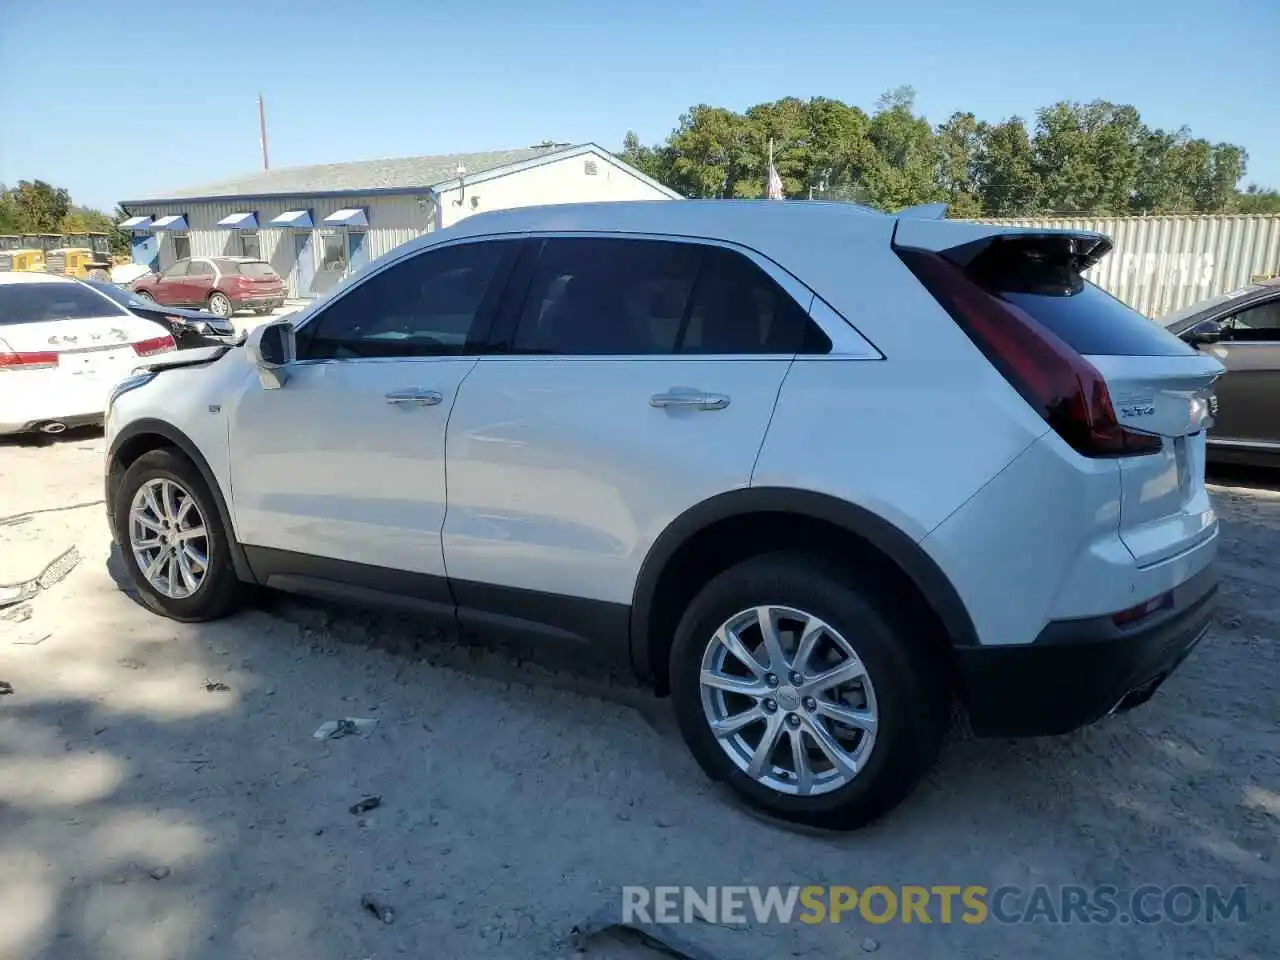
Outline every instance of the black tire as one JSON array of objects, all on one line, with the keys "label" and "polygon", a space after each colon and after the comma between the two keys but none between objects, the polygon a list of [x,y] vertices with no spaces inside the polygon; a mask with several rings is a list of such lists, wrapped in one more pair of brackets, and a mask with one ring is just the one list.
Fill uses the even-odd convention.
[{"label": "black tire", "polygon": [[142,291],[137,291],[136,294],[137,296],[146,301],[155,302],[154,297],[150,292],[144,290]]},{"label": "black tire", "polygon": [[[234,570],[228,533],[223,527],[214,497],[200,472],[188,458],[171,449],[157,449],[140,456],[125,472],[116,495],[114,507],[115,538],[124,564],[136,586],[140,599],[153,611],[177,621],[198,622],[219,619],[236,611],[242,603],[245,591]],[[140,569],[130,542],[129,517],[134,496],[145,482],[160,478],[173,480],[192,496],[203,520],[207,533],[208,573],[190,597],[170,598],[157,591],[147,580]]]},{"label": "black tire", "polygon": [[[814,827],[843,830],[858,828],[892,809],[907,796],[936,760],[950,719],[950,700],[945,666],[932,657],[914,629],[908,605],[860,582],[857,573],[801,553],[775,553],[750,559],[720,574],[698,593],[685,612],[676,631],[669,663],[671,693],[683,738],[707,776],[724,783],[750,805],[778,818]],[[873,685],[879,717],[875,743],[860,772],[841,788],[806,796],[783,793],[757,781],[732,761],[712,731],[703,709],[700,679],[703,656],[717,629],[738,612],[761,605],[790,606],[819,617],[847,638],[864,664]]]},{"label": "black tire", "polygon": [[[209,297],[206,304],[206,308],[209,312],[222,319],[230,320],[234,315],[236,311],[235,305],[228,296],[220,291],[214,291]],[[225,307],[216,306],[225,303]]]}]

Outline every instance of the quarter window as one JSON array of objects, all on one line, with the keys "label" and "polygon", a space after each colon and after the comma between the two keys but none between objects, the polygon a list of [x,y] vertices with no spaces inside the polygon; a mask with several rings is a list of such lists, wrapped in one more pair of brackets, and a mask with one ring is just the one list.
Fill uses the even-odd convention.
[{"label": "quarter window", "polygon": [[452,245],[420,253],[383,270],[342,294],[298,334],[299,359],[348,359],[374,357],[458,355],[468,352],[468,345],[487,336],[494,307],[519,242],[514,240]]},{"label": "quarter window", "polygon": [[559,355],[784,354],[829,352],[830,342],[799,304],[746,256],[726,248],[689,242],[611,238],[559,238],[544,240],[513,339],[513,352]]}]

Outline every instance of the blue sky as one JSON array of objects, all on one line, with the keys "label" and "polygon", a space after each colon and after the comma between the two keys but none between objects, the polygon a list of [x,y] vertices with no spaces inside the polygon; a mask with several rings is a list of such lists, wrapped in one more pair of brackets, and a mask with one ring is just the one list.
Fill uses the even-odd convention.
[{"label": "blue sky", "polygon": [[879,93],[903,83],[916,87],[918,108],[935,123],[961,108],[993,121],[1059,100],[1103,98],[1135,105],[1148,123],[1172,128],[1186,123],[1198,137],[1241,144],[1250,152],[1248,180],[1280,187],[1280,129],[1273,106],[1280,81],[1280,4],[1273,0],[1130,0],[1085,4],[971,0],[966,4],[931,0],[875,5],[875,15],[856,2],[649,2],[632,4],[547,0],[444,4],[427,0],[364,0],[358,3],[285,0],[108,4],[76,0],[41,3],[0,0],[0,183],[39,177],[70,189],[75,201],[97,206],[252,171],[260,164],[255,96],[266,94],[272,166],[525,146],[546,139],[618,146],[629,128],[651,143],[666,136],[687,106],[703,102],[740,109],[785,95],[836,97],[871,109]]}]

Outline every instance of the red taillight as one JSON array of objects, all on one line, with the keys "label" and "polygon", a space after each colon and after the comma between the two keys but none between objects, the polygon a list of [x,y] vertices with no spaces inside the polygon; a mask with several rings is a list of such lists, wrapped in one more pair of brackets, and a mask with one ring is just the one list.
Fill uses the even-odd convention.
[{"label": "red taillight", "polygon": [[175,340],[170,334],[165,336],[153,338],[133,343],[133,348],[138,357],[146,357],[175,349]]},{"label": "red taillight", "polygon": [[1113,623],[1119,627],[1124,627],[1135,623],[1158,611],[1171,608],[1173,604],[1173,592],[1168,591],[1132,607],[1116,613],[1111,616]]},{"label": "red taillight", "polygon": [[49,369],[57,367],[59,362],[58,354],[54,352],[14,352],[0,351],[0,371]]},{"label": "red taillight", "polygon": [[1118,422],[1105,379],[1085,358],[1019,307],[991,295],[967,277],[962,269],[942,256],[928,251],[902,248],[895,252],[995,367],[1060,436],[1076,451],[1088,457],[1117,457],[1153,453],[1162,449],[1162,438],[1129,430]]}]

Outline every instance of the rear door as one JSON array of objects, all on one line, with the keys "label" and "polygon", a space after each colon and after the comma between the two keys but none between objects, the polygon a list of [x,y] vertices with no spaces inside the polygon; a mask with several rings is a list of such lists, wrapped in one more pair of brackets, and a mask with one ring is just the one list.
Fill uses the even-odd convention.
[{"label": "rear door", "polygon": [[192,259],[187,274],[181,284],[181,305],[192,307],[205,305],[215,286],[216,276],[212,261],[201,259]]},{"label": "rear door", "polygon": [[[449,502],[443,537],[445,556],[461,619],[488,622],[480,610],[538,624],[560,638],[589,639],[612,625],[582,611],[605,608],[556,602],[555,597],[606,602],[615,612],[630,604],[640,564],[657,535],[684,510],[716,494],[747,486],[783,378],[813,325],[806,311],[812,296],[792,280],[795,298],[745,253],[733,249],[672,239],[571,236],[528,240],[500,324],[498,355],[482,357],[461,390],[450,421],[447,448]],[[821,330],[808,346],[821,351]]]}]

